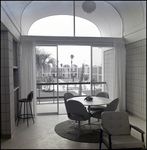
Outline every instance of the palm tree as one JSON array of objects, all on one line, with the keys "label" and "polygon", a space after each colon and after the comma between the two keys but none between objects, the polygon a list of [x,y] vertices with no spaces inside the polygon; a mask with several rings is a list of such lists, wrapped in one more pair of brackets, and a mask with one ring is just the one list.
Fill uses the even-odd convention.
[{"label": "palm tree", "polygon": [[53,68],[55,71],[56,66],[56,62],[54,58],[49,57],[47,61],[46,60],[46,65],[49,69],[49,73],[51,77],[51,64]]},{"label": "palm tree", "polygon": [[42,69],[46,70],[48,66],[51,73],[51,64],[52,64],[54,68],[56,64],[56,63],[55,59],[51,57],[51,54],[45,54],[47,53],[43,52],[43,48],[42,50],[38,48],[36,50],[36,67],[37,75],[38,77],[42,77]]},{"label": "palm tree", "polygon": [[[79,80],[79,83],[80,83],[83,81],[84,75],[84,64],[82,64],[81,72]],[[80,84],[79,85],[79,95],[81,95],[82,91],[82,85]]]},{"label": "palm tree", "polygon": [[71,54],[70,56],[71,60],[71,76],[73,79],[74,82],[74,78],[72,70],[72,65],[73,61],[72,60],[74,57],[75,56]]},{"label": "palm tree", "polygon": [[36,66],[37,70],[36,68],[37,74],[39,76],[40,76],[39,73],[41,70],[41,76],[42,74],[42,68],[45,69],[46,69],[46,59],[50,57],[50,54],[37,53],[36,56]]}]

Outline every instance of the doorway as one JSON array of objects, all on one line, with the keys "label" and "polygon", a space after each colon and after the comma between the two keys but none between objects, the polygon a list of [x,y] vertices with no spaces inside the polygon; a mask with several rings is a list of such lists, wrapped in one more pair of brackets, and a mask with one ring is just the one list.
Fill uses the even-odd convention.
[{"label": "doorway", "polygon": [[[86,46],[80,45],[60,45],[56,46],[36,46],[36,58],[42,65],[36,63],[37,92],[37,114],[43,114],[52,113],[65,114],[66,112],[64,104],[64,93],[69,92],[74,93],[72,94],[76,96],[80,95],[82,96],[91,95],[95,95],[97,92],[102,90],[102,85],[99,85],[98,82],[102,82],[102,49],[97,47]],[[43,60],[38,60],[40,55],[40,58]]]},{"label": "doorway", "polygon": [[58,75],[57,77],[58,73],[58,56],[57,58],[58,51],[58,47],[56,46],[36,46],[36,73],[37,95],[37,102],[36,100],[37,108],[37,114],[45,114],[49,113],[56,114],[59,112],[58,99]]}]

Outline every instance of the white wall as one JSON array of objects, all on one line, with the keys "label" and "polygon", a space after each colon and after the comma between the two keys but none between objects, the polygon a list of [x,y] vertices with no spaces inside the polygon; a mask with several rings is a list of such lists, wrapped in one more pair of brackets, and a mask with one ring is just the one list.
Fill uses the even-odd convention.
[{"label": "white wall", "polygon": [[[17,27],[15,23],[14,25],[14,20],[12,21],[8,15],[3,9],[1,6],[1,21],[12,34],[18,41],[20,41],[20,37],[21,33],[20,35],[20,30],[18,26]],[[3,28],[0,29],[3,30]]]},{"label": "white wall", "polygon": [[146,39],[145,39],[143,40],[142,40],[132,43],[126,45],[126,97],[127,103],[126,101],[127,107],[127,111],[139,117],[144,120],[146,120]]},{"label": "white wall", "polygon": [[112,47],[111,49],[104,51],[104,81],[107,83],[105,91],[109,93],[109,98],[112,99],[113,99],[113,82],[114,76],[113,78],[114,72],[114,50]]},{"label": "white wall", "polygon": [[143,23],[135,27],[128,30],[123,33],[123,37],[125,38],[126,45],[127,44],[139,41],[140,40],[146,39],[146,23],[147,22]]}]

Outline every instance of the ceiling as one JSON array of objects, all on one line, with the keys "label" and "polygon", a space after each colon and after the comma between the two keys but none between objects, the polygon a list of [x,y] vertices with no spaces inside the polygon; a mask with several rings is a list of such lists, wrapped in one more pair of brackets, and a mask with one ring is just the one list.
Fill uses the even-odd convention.
[{"label": "ceiling", "polygon": [[[144,24],[146,24],[146,1],[95,1],[96,5],[96,7],[95,11],[90,14],[85,13],[82,9],[82,5],[83,1],[75,1],[75,16],[81,17],[90,21],[94,23],[98,28],[102,37],[121,37],[130,32],[132,32],[137,28],[141,27]],[[18,30],[20,31],[22,35],[27,35],[30,27],[34,22],[41,18],[56,15],[73,15],[73,6],[74,2],[72,1],[1,1],[1,8],[4,10]],[[2,22],[4,19],[6,18],[2,18]]]}]

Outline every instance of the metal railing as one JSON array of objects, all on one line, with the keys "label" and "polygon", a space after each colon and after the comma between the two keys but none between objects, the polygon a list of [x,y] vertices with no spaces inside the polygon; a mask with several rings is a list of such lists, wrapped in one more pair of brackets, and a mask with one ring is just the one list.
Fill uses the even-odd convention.
[{"label": "metal railing", "polygon": [[[37,85],[37,104],[43,104],[43,102],[47,103],[57,103],[57,98],[59,99],[59,103],[63,103],[64,93],[69,92],[73,93],[75,96],[79,96],[90,95],[91,87],[90,83],[91,85],[92,83],[92,95],[96,95],[98,92],[102,91],[102,86],[101,87],[97,85],[107,85],[106,84],[106,82],[91,82],[93,83],[87,82],[60,82],[62,83],[58,83],[58,88],[57,87],[57,83],[39,83],[35,84]],[[48,91],[49,90],[46,91],[44,87],[47,87],[45,88],[50,90]],[[57,94],[57,89],[58,89],[58,93]]]}]

